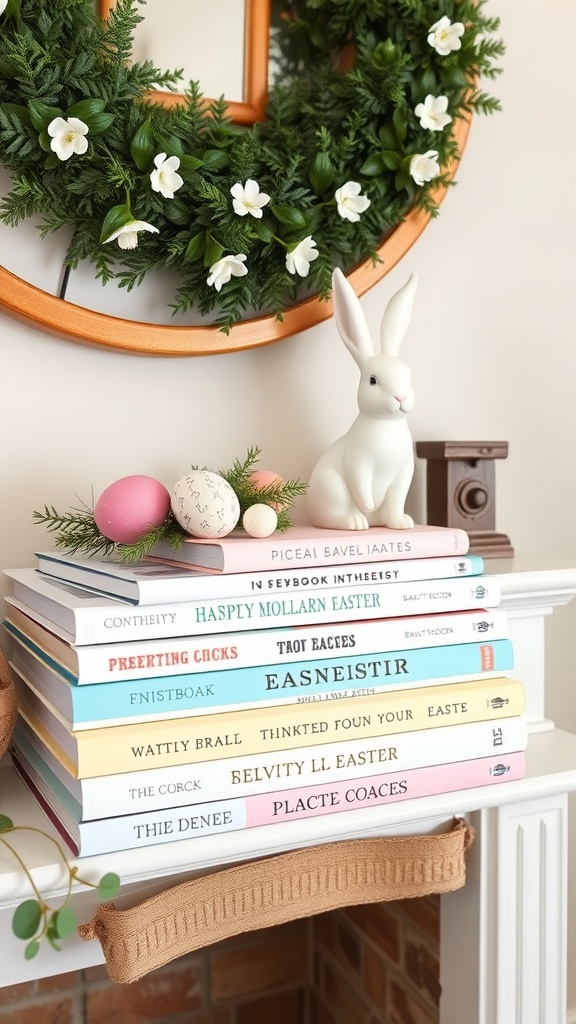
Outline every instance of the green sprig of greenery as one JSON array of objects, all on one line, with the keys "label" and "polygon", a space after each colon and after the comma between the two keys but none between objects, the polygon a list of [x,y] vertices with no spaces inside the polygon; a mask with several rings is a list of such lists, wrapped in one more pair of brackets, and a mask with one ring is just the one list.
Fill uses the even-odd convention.
[{"label": "green sprig of greenery", "polygon": [[[26,217],[37,216],[41,235],[74,227],[65,262],[71,268],[90,261],[103,284],[113,280],[130,291],[150,272],[169,272],[178,279],[170,306],[176,314],[193,308],[226,331],[246,313],[275,313],[313,292],[326,299],[333,265],[347,270],[376,254],[381,243],[414,205],[436,213],[435,193],[457,151],[453,129],[459,117],[470,112],[494,113],[501,105],[477,84],[495,78],[505,46],[496,35],[500,20],[485,13],[486,0],[280,0],[274,6],[276,74],[264,121],[244,128],[231,122],[223,98],[206,106],[197,82],[183,82],[180,70],[166,71],[131,59],[134,29],[142,19],[141,0],[118,0],[106,22],[97,18],[95,0],[59,0],[48,8],[43,0],[10,0],[0,20],[0,161],[12,175],[12,188],[0,203],[0,222],[14,226]],[[136,249],[124,250],[101,240],[101,229],[111,209],[128,201],[134,217],[158,228],[158,234],[143,234]],[[46,130],[51,119],[74,111],[88,126],[88,151],[61,162],[51,150]],[[233,210],[229,188],[252,177],[271,198],[260,219],[238,217]],[[184,184],[170,200],[152,191],[149,180],[156,154],[178,155]],[[248,273],[225,284],[220,293],[207,284],[208,268],[216,253],[231,255],[246,253]],[[372,206],[353,224],[337,213],[333,192],[348,181],[358,181]],[[466,26],[459,50],[440,56],[427,41],[430,27],[443,15]],[[423,129],[413,110],[428,94],[447,96],[451,123],[442,132]],[[320,254],[304,279],[286,271],[286,249],[312,233]],[[437,149],[441,176],[417,187],[409,174],[410,158]],[[149,93],[156,87],[183,92],[186,103],[169,107],[153,101]],[[354,58],[345,70],[341,57],[352,41]]]},{"label": "green sprig of greenery", "polygon": [[238,498],[240,506],[240,522],[244,512],[253,505],[259,503],[267,504],[276,509],[278,518],[277,530],[283,532],[291,526],[290,511],[298,497],[304,495],[307,489],[307,484],[297,479],[291,479],[284,481],[279,478],[277,483],[273,482],[264,486],[255,486],[251,479],[262,450],[258,447],[249,447],[245,461],[235,460],[231,469],[219,472],[232,487]]},{"label": "green sprig of greenery", "polygon": [[[31,826],[15,825],[8,816],[0,813],[0,845],[9,850],[27,879],[34,895],[17,906],[12,917],[12,930],[17,937],[27,943],[24,954],[26,960],[31,960],[38,954],[43,940],[47,941],[54,950],[61,951],[61,941],[74,933],[77,927],[76,913],[70,904],[74,882],[97,890],[99,896],[104,902],[112,899],[120,889],[120,880],[117,874],[110,872],[101,877],[97,883],[91,882],[79,875],[77,866],[72,866],[59,843],[51,836],[42,830]],[[6,837],[19,832],[32,832],[53,843],[68,873],[67,890],[63,899],[55,909],[48,904],[36,886],[32,875],[18,851]]]},{"label": "green sprig of greenery", "polygon": [[[32,523],[45,526],[53,536],[56,548],[63,548],[73,554],[81,553],[92,555],[114,556],[130,563],[141,561],[149,555],[156,544],[161,541],[168,543],[176,552],[188,536],[170,511],[163,523],[147,532],[142,538],[130,544],[115,543],[101,534],[95,522],[93,509],[84,503],[81,508],[73,508],[65,513],[59,513],[53,506],[45,505],[43,509],[32,512]],[[236,459],[229,470],[217,472],[228,482],[235,492],[240,506],[240,523],[245,510],[256,503],[268,504],[275,508],[278,518],[277,531],[285,531],[291,527],[291,511],[298,497],[306,494],[307,484],[299,479],[280,480],[260,487],[250,479],[260,456],[261,448],[252,445],[243,461]],[[190,468],[195,470],[208,468],[195,465]]]}]

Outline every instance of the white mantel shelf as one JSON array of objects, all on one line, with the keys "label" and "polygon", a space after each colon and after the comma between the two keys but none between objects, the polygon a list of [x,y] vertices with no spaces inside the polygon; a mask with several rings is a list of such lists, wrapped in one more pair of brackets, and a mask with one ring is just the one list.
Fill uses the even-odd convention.
[{"label": "white mantel shelf", "polygon": [[[78,860],[81,875],[93,881],[110,869],[122,876],[122,893],[115,903],[128,906],[195,873],[211,871],[232,863],[266,856],[308,845],[377,835],[444,831],[454,815],[465,816],[476,828],[476,840],[467,857],[467,883],[462,890],[441,898],[441,1024],[566,1024],[566,934],[568,793],[576,789],[576,736],[557,729],[544,713],[544,621],[555,607],[568,603],[576,594],[576,566],[547,559],[517,558],[486,561],[486,572],[499,576],[516,656],[514,675],[525,683],[530,731],[527,775],[525,779],[436,796],[161,845]],[[62,954],[44,949],[34,961],[24,962],[21,942],[11,935],[10,919],[15,905],[31,893],[7,851],[0,850],[0,933],[3,967],[0,985],[68,971],[102,962],[99,943],[69,939]],[[18,847],[42,892],[58,896],[65,888],[65,874],[52,846],[32,833],[18,834]],[[51,829],[8,763],[0,769],[0,811],[19,823]],[[74,898],[80,921],[89,920],[97,903],[90,889],[81,889]]]}]

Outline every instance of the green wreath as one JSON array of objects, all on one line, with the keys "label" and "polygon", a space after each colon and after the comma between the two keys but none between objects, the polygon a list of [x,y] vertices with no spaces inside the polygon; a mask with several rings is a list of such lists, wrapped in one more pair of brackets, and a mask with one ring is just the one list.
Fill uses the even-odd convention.
[{"label": "green wreath", "polygon": [[[226,331],[248,312],[276,314],[311,292],[327,299],[334,265],[347,269],[368,258],[378,259],[377,248],[414,205],[435,214],[434,189],[449,182],[447,168],[458,155],[453,129],[458,117],[499,110],[499,101],[478,88],[478,81],[495,77],[504,46],[496,36],[500,20],[485,14],[485,0],[283,0],[278,41],[279,73],[270,93],[266,120],[245,128],[231,123],[223,98],[206,108],[196,82],[188,84],[185,105],[166,107],[149,99],[152,87],[182,91],[179,72],[158,70],[150,61],[131,63],[133,31],[141,19],[138,0],[119,0],[106,22],[97,18],[92,0],[0,0],[0,160],[12,175],[12,187],[0,204],[0,222],[13,226],[33,215],[39,218],[42,237],[69,225],[75,229],[64,260],[70,269],[91,260],[97,278],[132,290],[150,270],[170,270],[179,276],[171,309],[183,312],[193,308]],[[349,71],[339,70],[338,56],[353,40],[355,58]]]}]

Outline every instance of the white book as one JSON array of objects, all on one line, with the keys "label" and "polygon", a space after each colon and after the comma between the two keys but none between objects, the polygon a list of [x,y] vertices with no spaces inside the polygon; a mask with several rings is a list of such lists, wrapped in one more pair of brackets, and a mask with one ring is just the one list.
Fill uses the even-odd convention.
[{"label": "white book", "polygon": [[286,664],[305,659],[309,661],[354,654],[369,655],[381,651],[424,648],[476,642],[491,643],[508,638],[508,615],[504,607],[417,616],[349,622],[344,624],[324,624],[218,634],[208,641],[205,637],[182,637],[75,646],[58,636],[49,628],[27,614],[9,598],[8,616],[4,625],[14,638],[33,645],[38,655],[47,659],[73,683],[79,685],[155,678],[161,675],[183,675],[228,669],[257,667],[271,663]]},{"label": "white book", "polygon": [[151,605],[141,608],[108,598],[98,597],[72,586],[48,581],[33,569],[4,570],[13,583],[13,599],[22,610],[30,609],[63,638],[80,645],[85,644],[183,636],[195,636],[297,625],[342,622],[471,609],[497,607],[501,599],[500,582],[494,577],[486,576],[400,583],[377,583],[326,589],[303,594],[249,596]]},{"label": "white book", "polygon": [[194,570],[174,562],[154,560],[131,564],[115,559],[84,558],[56,550],[36,553],[38,570],[49,579],[58,580],[83,587],[93,592],[143,605],[257,594],[275,594],[295,591],[302,592],[368,583],[404,582],[480,575],[483,571],[483,559],[476,555],[404,559],[312,568],[291,567],[262,571],[247,571],[225,574]]},{"label": "white book", "polygon": [[382,775],[456,761],[526,750],[528,731],[525,715],[491,721],[468,723],[366,739],[359,739],[205,762],[78,780],[68,773],[37,735],[22,721],[18,722],[13,741],[17,756],[25,759],[42,777],[68,811],[70,817],[78,822],[160,811],[164,809],[326,783],[378,774]]}]

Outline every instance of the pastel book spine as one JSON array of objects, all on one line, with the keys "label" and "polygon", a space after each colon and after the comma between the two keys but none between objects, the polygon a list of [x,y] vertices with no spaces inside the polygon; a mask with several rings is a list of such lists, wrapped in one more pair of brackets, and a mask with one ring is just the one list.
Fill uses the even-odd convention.
[{"label": "pastel book spine", "polygon": [[75,824],[55,799],[49,800],[15,758],[14,764],[24,782],[75,855],[89,856],[246,829],[340,812],[347,812],[451,792],[483,787],[524,778],[526,773],[526,760],[523,751],[500,757],[494,756],[410,770],[385,776],[376,775],[329,784],[207,803],[192,804],[181,808]]},{"label": "pastel book spine", "polygon": [[261,667],[131,681],[118,681],[79,687],[52,669],[23,646],[16,644],[9,664],[72,731],[131,722],[147,722],[219,712],[370,696],[380,691],[428,685],[433,681],[444,683],[500,675],[513,669],[514,661],[511,640],[502,640],[491,644],[471,644],[384,653],[370,657],[352,656],[313,662],[303,661],[279,666],[274,664]]},{"label": "pastel book spine", "polygon": [[186,637],[73,647],[12,605],[4,625],[9,634],[73,683],[80,685],[127,680],[255,667],[267,664],[319,659],[344,653],[367,655],[388,650],[464,644],[479,641],[491,643],[508,637],[508,618],[504,608],[485,609],[350,622],[343,625],[327,624],[218,634],[208,641],[203,637]]},{"label": "pastel book spine", "polygon": [[176,550],[163,541],[154,547],[151,554],[168,560],[173,559],[223,572],[243,572],[261,569],[289,568],[386,560],[466,554],[469,549],[469,537],[465,530],[425,525],[418,525],[409,530],[394,530],[374,527],[365,531],[342,531],[303,526],[295,526],[283,533],[276,532],[269,538],[254,540],[241,532],[231,534],[219,541],[189,538]]},{"label": "pastel book spine", "polygon": [[528,728],[525,715],[495,721],[472,723],[404,733],[391,739],[357,740],[293,749],[286,754],[259,755],[186,765],[80,780],[74,779],[44,745],[20,723],[13,740],[14,754],[29,771],[34,771],[76,821],[87,820],[161,810],[169,806],[248,796],[276,789],[289,789],[361,777],[367,772],[383,774],[496,754],[502,756],[527,748]]},{"label": "pastel book spine", "polygon": [[306,624],[330,623],[459,610],[496,607],[501,601],[501,589],[497,578],[484,577],[444,580],[431,583],[425,581],[336,588],[317,591],[313,594],[238,598],[154,605],[141,608],[99,598],[95,600],[84,592],[76,591],[76,607],[66,606],[59,587],[38,577],[34,587],[15,588],[15,596],[19,601],[21,591],[52,587],[51,603],[42,614],[54,616],[54,624],[67,632],[74,643],[81,644],[174,636],[204,636],[225,631],[238,631]]},{"label": "pastel book spine", "polygon": [[447,556],[434,558],[413,558],[387,562],[370,562],[349,566],[320,566],[314,570],[299,568],[223,574],[195,571],[175,563],[155,561],[132,565],[118,561],[78,557],[58,551],[36,553],[38,571],[50,578],[64,580],[92,591],[141,605],[268,593],[313,591],[317,589],[376,582],[381,583],[404,582],[481,575],[485,566],[480,555]]},{"label": "pastel book spine", "polygon": [[367,697],[322,702],[322,708],[314,704],[276,708],[263,708],[138,724],[129,724],[70,732],[39,697],[14,673],[20,713],[72,775],[83,778],[101,775],[103,769],[113,774],[145,768],[198,762],[312,745],[319,742],[330,743],[346,739],[360,739],[457,723],[490,720],[523,714],[525,709],[524,688],[520,682],[508,676],[389,692],[384,691]]}]

